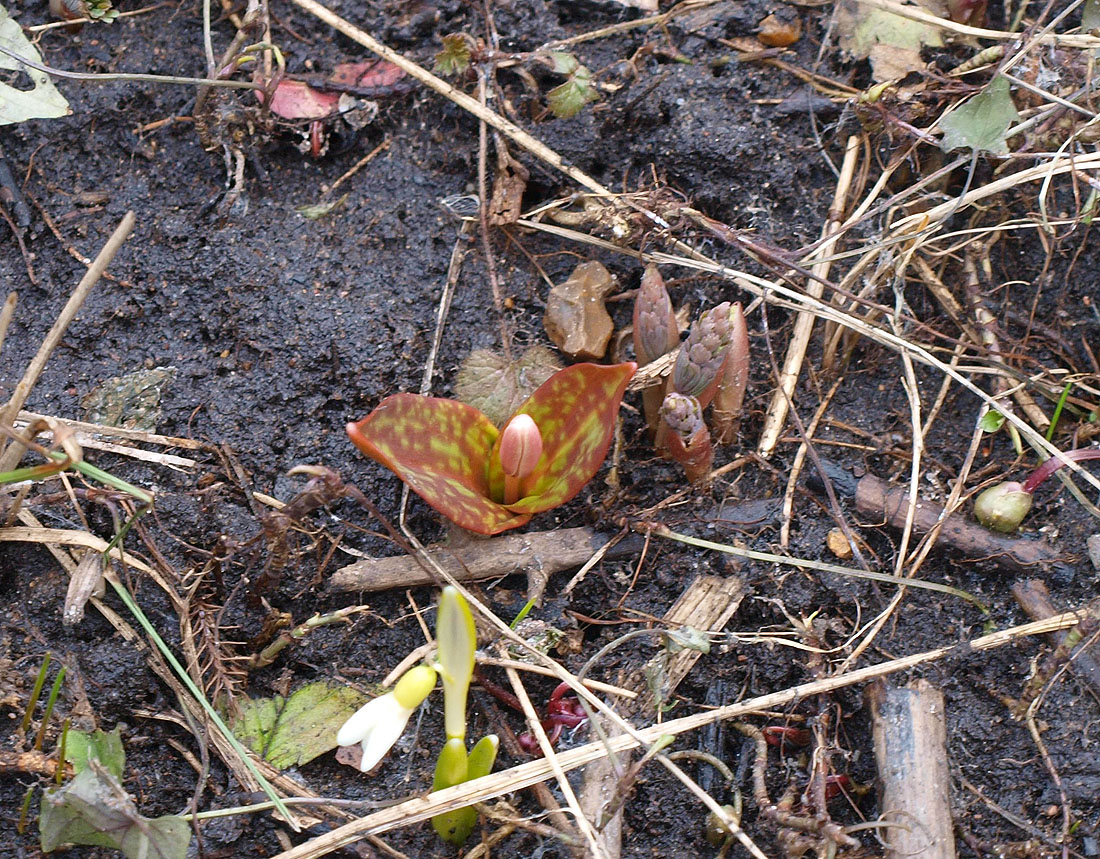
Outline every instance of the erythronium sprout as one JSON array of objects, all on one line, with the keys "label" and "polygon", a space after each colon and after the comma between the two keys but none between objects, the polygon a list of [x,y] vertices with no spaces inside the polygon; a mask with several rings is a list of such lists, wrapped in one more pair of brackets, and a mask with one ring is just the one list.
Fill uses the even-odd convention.
[{"label": "erythronium sprout", "polygon": [[[994,485],[983,491],[975,500],[974,511],[976,518],[987,528],[1009,534],[1016,529],[1030,510],[1034,493],[1041,484],[1066,463],[1059,457],[1051,457],[1036,468],[1023,483],[1009,481]],[[1064,451],[1062,455],[1067,460],[1077,462],[1100,458],[1100,447]]]},{"label": "erythronium sprout", "polygon": [[411,669],[400,678],[391,692],[373,699],[358,710],[346,721],[337,734],[337,745],[344,746],[362,744],[362,757],[358,768],[365,773],[374,769],[402,734],[410,716],[434,688],[437,675],[434,669],[426,665],[420,665]]},{"label": "erythronium sprout", "polygon": [[534,472],[542,454],[543,446],[541,434],[533,419],[528,414],[518,414],[508,422],[501,434],[498,456],[504,475],[504,504],[514,504],[522,495],[522,481]]},{"label": "erythronium sprout", "polygon": [[350,438],[363,453],[390,469],[431,506],[463,528],[488,536],[526,524],[534,514],[562,505],[578,494],[601,466],[612,438],[622,396],[637,366],[630,362],[615,365],[577,364],[555,373],[524,402],[513,417],[526,414],[535,424],[541,437],[542,450],[533,471],[519,480],[518,496],[509,501],[506,496],[506,476],[501,457],[502,433],[480,410],[456,401],[401,393],[386,398],[369,416],[346,427]]}]

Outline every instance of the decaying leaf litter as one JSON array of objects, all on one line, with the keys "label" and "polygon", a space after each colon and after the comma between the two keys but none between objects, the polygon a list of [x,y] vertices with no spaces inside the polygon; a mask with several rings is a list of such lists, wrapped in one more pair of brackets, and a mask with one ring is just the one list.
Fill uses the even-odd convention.
[{"label": "decaying leaf litter", "polygon": [[[998,481],[1025,478],[1043,451],[1089,447],[1097,407],[1095,242],[1088,239],[1098,171],[1092,137],[1091,6],[1009,10],[906,8],[876,0],[877,11],[934,28],[941,44],[886,50],[889,73],[852,41],[867,18],[825,9],[692,3],[646,21],[613,5],[581,10],[536,4],[492,7],[493,31],[481,14],[446,5],[354,12],[360,26],[428,69],[449,34],[463,33],[491,98],[480,157],[478,121],[422,90],[386,93],[377,117],[349,145],[330,134],[328,155],[305,159],[282,123],[270,139],[253,95],[217,96],[202,142],[191,117],[194,91],[123,83],[58,85],[73,110],[71,118],[18,124],[4,144],[34,222],[7,250],[4,273],[21,294],[3,348],[6,385],[13,388],[83,271],[129,208],[137,225],[51,354],[25,405],[49,419],[82,417],[79,401],[107,380],[158,370],[161,435],[78,433],[63,451],[153,493],[155,515],[140,518],[125,538],[128,563],[107,569],[227,716],[235,697],[286,702],[313,680],[370,693],[424,638],[416,618],[432,612],[434,588],[366,594],[357,604],[324,584],[357,553],[404,555],[444,534],[441,518],[413,498],[405,518],[405,540],[390,542],[369,504],[397,526],[402,507],[395,479],[355,455],[341,427],[407,389],[450,395],[457,369],[474,348],[509,356],[538,343],[549,283],[567,282],[578,262],[596,258],[618,279],[608,302],[613,360],[630,358],[632,294],[648,261],[657,263],[686,326],[706,308],[739,299],[746,307],[752,355],[747,411],[735,444],[718,448],[709,486],[689,486],[678,466],[661,460],[644,432],[641,395],[629,392],[607,468],[567,507],[537,516],[525,531],[585,526],[597,546],[626,527],[635,531],[591,563],[554,573],[530,620],[564,632],[552,654],[574,673],[629,629],[696,623],[718,637],[673,656],[655,632],[607,649],[590,671],[613,685],[669,696],[663,725],[642,729],[647,743],[675,735],[672,751],[700,748],[728,765],[742,796],[742,833],[767,855],[828,850],[879,852],[870,829],[851,830],[882,812],[861,684],[879,673],[901,686],[912,668],[943,690],[958,850],[1094,853],[1096,703],[1081,667],[1089,653],[1015,634],[949,647],[1026,620],[1009,596],[1012,579],[1047,579],[1048,608],[1084,608],[1096,585],[1085,540],[1097,532],[1086,508],[1051,480],[1038,493],[1023,527],[1059,558],[1037,575],[1001,570],[941,525],[940,549],[922,536],[917,496],[965,512],[968,496]],[[37,544],[103,549],[141,501],[85,470],[71,492],[55,476],[30,489],[5,530],[4,588],[16,595],[4,627],[4,704],[21,727],[46,651],[54,655],[29,722],[6,743],[4,784],[10,810],[30,796],[24,836],[38,845],[35,810],[42,806],[30,772],[56,758],[63,717],[72,735],[123,723],[126,768],[118,780],[147,818],[255,802],[261,776],[283,795],[413,800],[372,813],[349,831],[381,836],[408,856],[443,850],[416,822],[476,798],[491,800],[468,848],[704,853],[706,806],[657,759],[603,782],[605,794],[623,793],[620,842],[598,808],[578,830],[568,800],[547,790],[491,799],[607,754],[602,739],[527,764],[505,748],[494,775],[425,798],[440,716],[434,707],[382,769],[366,779],[321,755],[291,775],[256,760],[257,776],[153,649],[115,635],[97,610],[67,630],[60,625],[68,576]],[[201,9],[128,17],[74,36],[45,30],[40,53],[54,67],[204,76]],[[323,80],[327,70],[363,58],[355,30],[337,38],[298,7],[273,10],[273,36],[292,75]],[[206,849],[256,849],[270,855],[304,838],[261,813],[201,824]],[[592,74],[600,96],[568,120],[547,114],[567,63],[550,59],[552,48]],[[515,576],[477,592],[505,622],[523,609],[528,581]],[[520,731],[522,720],[475,691],[470,717],[476,733]],[[696,759],[676,763],[706,787],[712,802],[735,804],[733,787]],[[920,579],[957,593],[842,577],[823,564]],[[887,481],[893,505],[872,514],[859,498],[867,476]],[[300,825],[326,818],[331,825],[363,811],[333,806],[295,810]],[[762,757],[731,727],[791,738]],[[640,711],[600,690],[592,705],[653,722],[652,704]],[[116,595],[100,604],[120,630],[140,630]],[[484,221],[453,201],[471,193],[495,200]],[[557,682],[523,675],[539,710]],[[1084,503],[1096,503],[1096,485],[1070,466]],[[494,544],[455,544],[455,556],[482,559]],[[341,831],[285,855],[318,855]],[[235,32],[221,20],[211,35],[222,51]],[[476,75],[448,79],[478,100]],[[93,447],[137,445],[143,459]],[[651,366],[635,378],[638,391],[659,380]],[[324,462],[326,470],[284,476],[293,466]],[[322,219],[305,223],[294,210],[309,203]],[[59,662],[67,669],[46,713]]]}]

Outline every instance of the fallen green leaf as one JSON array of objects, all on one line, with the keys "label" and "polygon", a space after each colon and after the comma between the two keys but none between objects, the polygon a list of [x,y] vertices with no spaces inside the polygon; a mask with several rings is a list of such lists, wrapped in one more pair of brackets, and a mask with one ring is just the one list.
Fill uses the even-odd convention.
[{"label": "fallen green leaf", "polygon": [[[17,124],[30,119],[63,117],[71,112],[67,101],[56,88],[47,74],[25,66],[7,55],[0,55],[0,69],[24,71],[34,85],[32,90],[18,89],[6,83],[0,83],[0,125]],[[5,7],[0,6],[0,46],[32,62],[42,64],[42,57],[24,34],[19,24],[11,18]]]},{"label": "fallen green leaf", "polygon": [[350,687],[315,681],[302,687],[286,698],[279,696],[263,699],[251,699],[240,702],[238,716],[230,723],[231,730],[242,743],[278,769],[299,766],[336,747],[336,735],[341,726],[368,698]]},{"label": "fallen green leaf", "polygon": [[98,729],[91,733],[69,730],[66,737],[65,750],[65,759],[74,767],[74,773],[78,775],[89,768],[89,760],[96,760],[109,772],[117,778],[121,778],[125,761],[125,755],[121,739],[120,727],[116,727],[109,735]]},{"label": "fallen green leaf", "polygon": [[561,365],[552,351],[545,347],[536,345],[527,350],[517,359],[510,361],[502,355],[486,349],[473,351],[463,363],[455,381],[455,398],[480,410],[499,428],[538,387],[560,369]]},{"label": "fallen green leaf", "polygon": [[940,145],[945,153],[960,148],[968,148],[976,152],[987,152],[999,156],[1008,155],[1008,148],[1005,133],[1020,117],[1011,98],[1008,80],[998,76],[982,91],[951,111],[940,120],[939,125],[943,133]]},{"label": "fallen green leaf", "polygon": [[343,207],[349,197],[349,193],[346,193],[340,197],[333,200],[321,202],[314,204],[296,207],[295,211],[308,220],[318,220],[329,215]]},{"label": "fallen green leaf", "polygon": [[129,859],[186,859],[191,833],[191,825],[181,817],[169,816],[152,819],[142,816],[129,796],[115,777],[93,759],[87,768],[61,789],[44,794],[39,819],[41,849],[48,853],[66,844],[77,844],[102,846],[119,850]]}]

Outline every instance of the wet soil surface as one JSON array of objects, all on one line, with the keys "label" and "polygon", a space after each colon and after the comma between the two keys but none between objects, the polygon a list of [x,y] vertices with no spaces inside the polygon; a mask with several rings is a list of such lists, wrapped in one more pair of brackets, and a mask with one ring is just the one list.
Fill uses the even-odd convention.
[{"label": "wet soil surface", "polygon": [[[253,490],[288,501],[305,481],[285,473],[300,463],[323,463],[360,488],[392,521],[398,516],[402,485],[351,447],[343,428],[393,392],[418,389],[435,328],[437,306],[456,242],[469,249],[444,332],[431,391],[448,396],[460,361],[473,349],[501,346],[480,244],[439,204],[442,197],[476,191],[479,126],[456,106],[420,89],[381,102],[375,121],[316,161],[299,152],[292,137],[256,133],[243,142],[250,162],[242,198],[226,206],[223,155],[204,150],[190,116],[196,93],[187,86],[61,81],[73,116],[8,128],[2,145],[35,208],[25,239],[35,280],[14,238],[0,243],[0,274],[20,300],[0,358],[0,384],[12,388],[86,268],[75,256],[93,257],[127,210],[137,213],[136,228],[51,358],[26,407],[36,413],[82,419],[87,396],[109,379],[140,370],[173,368],[160,396],[156,432],[206,442],[195,468],[174,469],[92,451],[94,463],[158,496],[137,553],[154,544],[178,577],[205,569],[224,636],[245,654],[259,647],[267,616],[284,611],[297,623],[357,600],[325,591],[323,576],[348,556],[327,557],[332,537],[365,554],[395,554],[379,522],[345,499],[301,522],[280,577],[259,594],[253,584],[271,562],[264,539],[212,568],[210,560],[259,533]],[[791,250],[813,243],[829,210],[843,143],[858,128],[826,103],[811,114],[806,86],[774,68],[735,62],[719,39],[750,36],[771,11],[801,19],[805,30],[789,61],[813,68],[829,16],[826,9],[728,3],[694,26],[631,30],[574,48],[605,85],[601,100],[570,120],[553,119],[514,74],[499,75],[516,117],[567,161],[617,191],[667,185],[710,217]],[[809,626],[799,643],[827,651],[820,657],[774,644],[719,643],[678,687],[666,717],[779,690],[825,675],[848,655],[850,636],[889,604],[892,587],[828,574],[750,562],[654,540],[644,555],[597,565],[567,599],[551,598],[533,616],[573,633],[574,651],[557,654],[574,671],[602,645],[665,611],[696,575],[740,576],[749,594],[726,629],[744,634]],[[145,815],[178,813],[195,797],[199,749],[190,731],[158,717],[179,707],[138,651],[93,610],[74,628],[59,623],[68,578],[44,548],[0,543],[3,751],[13,751],[30,688],[46,652],[69,670],[44,747],[53,749],[61,719],[123,731],[126,786]],[[999,650],[955,657],[915,671],[945,692],[954,814],[961,829],[989,845],[1057,837],[1062,825],[1059,790],[1027,729],[1009,710],[1047,644],[1029,637]],[[1087,343],[1100,344],[1100,324],[1090,307],[1100,246],[1071,240],[1048,258],[1032,230],[1006,236],[991,254],[998,291],[989,299],[1010,343],[1038,365],[1090,370]],[[434,589],[367,595],[370,611],[347,624],[320,628],[240,684],[254,698],[288,690],[312,679],[346,680],[371,690],[423,637],[414,612],[434,605]],[[822,452],[848,468],[905,481],[912,431],[897,357],[865,341],[858,346],[819,430]],[[1015,577],[986,562],[936,550],[919,576],[969,591],[990,611],[941,593],[910,591],[859,664],[925,651],[1027,621],[1008,591]],[[38,45],[47,64],[61,69],[203,75],[201,8],[167,3],[146,14],[72,35],[49,30]],[[754,502],[782,497],[798,440],[793,427],[768,464],[753,460],[653,517],[675,530],[770,551],[780,540],[774,506]],[[1051,685],[1039,714],[1043,740],[1074,814],[1073,851],[1095,856],[1100,819],[1097,699],[1070,672]],[[636,288],[642,267],[632,258],[515,230],[492,234],[497,268],[517,344],[541,342],[546,285],[534,263],[560,283],[583,255],[602,259],[625,290]],[[617,490],[598,478],[570,505],[534,518],[530,530],[591,524],[607,531],[686,486],[678,467],[655,458],[630,395]],[[757,725],[826,724],[831,769],[852,779],[850,793],[829,805],[843,825],[878,817],[875,778],[869,715],[859,686],[753,720]],[[648,767],[626,806],[622,856],[715,856],[704,838],[706,812],[659,768]],[[442,710],[435,706],[378,772],[367,779],[326,755],[304,766],[297,777],[322,795],[383,801],[427,790]],[[337,4],[331,7],[427,67],[446,33],[484,31],[480,9],[457,2]],[[520,51],[628,19],[633,13],[614,3],[517,1],[493,6],[502,51]],[[1071,562],[1048,582],[1057,607],[1083,606],[1096,590],[1097,573],[1084,558],[1085,539],[1096,527],[1064,492],[1045,487],[1028,526]],[[929,436],[921,492],[941,501],[962,464],[980,402],[952,386]],[[781,362],[793,318],[776,308],[750,316],[754,363],[742,441],[718,452],[717,466],[752,451],[774,384],[768,347]],[[273,8],[274,33],[295,73],[363,58],[362,50],[289,3]],[[287,836],[269,817],[256,815],[203,827],[205,856],[273,856]],[[733,767],[746,794],[744,827],[769,855],[782,855],[775,828],[752,803],[742,736],[732,731],[718,739],[682,736],[678,748],[704,747]],[[827,504],[809,490],[796,496],[789,554],[835,562],[824,543],[834,523]],[[32,774],[0,775],[1,856],[37,856],[35,793],[26,834],[12,836]],[[747,297],[722,280],[669,269],[673,299],[697,308]],[[44,525],[113,534],[111,510],[90,503],[85,526],[65,500],[33,506]],[[179,646],[179,617],[160,591],[137,577],[131,586],[168,644]],[[197,793],[200,810],[249,802],[219,759]],[[298,213],[380,143],[387,146],[340,189],[345,205],[318,221]],[[656,651],[646,638],[615,649],[595,672],[612,683],[628,676]],[[773,749],[767,781],[773,799],[806,783],[806,752],[780,758]],[[524,208],[576,191],[560,174],[523,155],[531,172]],[[385,841],[408,856],[454,855],[423,825],[389,832]],[[526,580],[512,576],[478,591],[507,620],[524,606]],[[502,856],[566,856],[565,847],[519,830],[494,848]],[[871,526],[860,530],[875,569],[892,570],[899,532]],[[523,721],[475,690],[470,735]],[[1012,445],[1003,432],[982,446],[978,468],[986,478],[1013,467]],[[919,284],[900,285],[913,314],[935,329],[955,331]],[[807,371],[794,396],[806,423],[834,379]],[[439,516],[413,497],[407,524],[426,543],[446,535]],[[750,272],[768,273],[714,239],[683,233],[700,248]],[[867,69],[832,58],[821,71],[861,88]],[[940,392],[941,376],[917,367],[925,414]],[[24,26],[46,21],[44,3],[14,8]],[[618,328],[630,324],[630,301],[609,304]],[[213,27],[218,50],[234,33],[223,19]],[[721,504],[735,506],[734,524],[714,524]],[[110,856],[106,849],[79,847],[58,856]],[[532,797],[512,797],[524,815],[541,811]],[[724,785],[692,766],[724,803]],[[865,855],[881,852],[871,832],[863,832]],[[531,693],[544,699],[554,684],[535,681]],[[549,585],[556,595],[573,573],[561,573]],[[819,367],[821,346],[815,339],[808,366]],[[248,93],[224,98],[251,110]],[[1056,851],[1036,840],[1027,856]],[[890,141],[874,139],[885,162]]]}]

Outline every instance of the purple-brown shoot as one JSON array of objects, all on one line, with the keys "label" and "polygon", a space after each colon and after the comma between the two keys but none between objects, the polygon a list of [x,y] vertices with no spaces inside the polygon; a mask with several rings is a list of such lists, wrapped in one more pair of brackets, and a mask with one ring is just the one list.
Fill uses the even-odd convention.
[{"label": "purple-brown shoot", "polygon": [[682,346],[672,373],[672,391],[695,398],[703,409],[709,404],[717,387],[719,374],[725,360],[732,334],[729,302],[724,302],[699,316],[695,322]]},{"label": "purple-brown shoot", "polygon": [[[1018,527],[1031,508],[1034,492],[1044,481],[1065,464],[1061,457],[1051,457],[1036,468],[1023,483],[1012,481],[1002,482],[983,491],[975,501],[974,512],[977,519],[988,528],[1005,533],[1010,533]],[[1065,451],[1062,455],[1067,460],[1078,462],[1100,458],[1100,448],[1087,448]]]},{"label": "purple-brown shoot", "polygon": [[515,504],[523,494],[521,490],[523,480],[534,472],[542,454],[543,448],[542,436],[538,427],[528,414],[518,414],[510,420],[501,433],[498,455],[504,476],[504,504]]},{"label": "purple-brown shoot", "polygon": [[[635,301],[633,317],[633,339],[636,356],[639,364],[644,365],[656,360],[674,349],[679,344],[679,332],[670,296],[656,265],[650,264],[644,272]],[[662,381],[643,390],[643,405],[646,421],[651,434],[655,434],[660,420],[659,413],[665,386]]]},{"label": "purple-brown shoot", "polygon": [[749,376],[750,353],[747,326],[740,302],[733,305],[730,311],[731,337],[726,359],[721,371],[717,388],[712,405],[712,422],[717,442],[721,444],[730,444],[736,438],[742,416],[743,404]]},{"label": "purple-brown shoot", "polygon": [[673,392],[666,396],[661,408],[662,421],[667,425],[666,444],[669,455],[682,465],[689,480],[693,483],[703,482],[709,476],[713,462],[714,454],[710,434],[702,416],[702,408],[695,397]]}]

